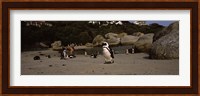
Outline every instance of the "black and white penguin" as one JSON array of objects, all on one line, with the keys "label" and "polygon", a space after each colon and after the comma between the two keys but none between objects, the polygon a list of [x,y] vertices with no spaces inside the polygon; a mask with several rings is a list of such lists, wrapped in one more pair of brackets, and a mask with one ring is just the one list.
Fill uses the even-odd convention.
[{"label": "black and white penguin", "polygon": [[103,47],[103,55],[105,59],[105,63],[114,63],[114,57],[113,50],[110,48],[108,43],[107,42],[103,42],[105,43],[102,43]]},{"label": "black and white penguin", "polygon": [[93,58],[97,58],[97,54],[94,53],[94,54],[89,55]]}]

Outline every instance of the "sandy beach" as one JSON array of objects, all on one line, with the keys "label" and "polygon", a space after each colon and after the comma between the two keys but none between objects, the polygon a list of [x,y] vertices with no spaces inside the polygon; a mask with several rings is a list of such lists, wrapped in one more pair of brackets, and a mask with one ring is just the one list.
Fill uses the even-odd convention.
[{"label": "sandy beach", "polygon": [[[42,51],[30,51],[22,52],[21,55],[21,74],[24,75],[178,75],[179,73],[179,61],[178,59],[168,60],[156,60],[148,59],[148,54],[144,53],[126,54],[115,54],[114,63],[112,64],[104,64],[104,58],[102,55],[98,55],[97,58],[91,58],[90,56],[80,55],[76,55],[76,58],[69,59],[65,60],[60,60],[60,54],[56,51],[48,50],[44,50]],[[41,60],[33,60],[34,55],[35,56],[40,56]],[[51,57],[52,58],[47,58],[46,55],[50,55]]]}]

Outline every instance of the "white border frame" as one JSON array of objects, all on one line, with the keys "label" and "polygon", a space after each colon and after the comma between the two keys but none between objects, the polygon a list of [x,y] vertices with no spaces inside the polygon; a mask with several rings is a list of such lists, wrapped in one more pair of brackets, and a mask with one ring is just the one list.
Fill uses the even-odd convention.
[{"label": "white border frame", "polygon": [[[10,10],[10,49],[11,47],[10,54],[10,86],[190,86],[190,54],[190,38],[190,10],[131,10]],[[27,20],[41,20],[46,21],[44,20],[55,21],[71,21],[106,20],[147,20],[174,20],[179,21],[179,51],[179,75],[27,75],[21,75],[21,63],[20,59],[21,55],[21,33],[21,21],[25,21]]]}]

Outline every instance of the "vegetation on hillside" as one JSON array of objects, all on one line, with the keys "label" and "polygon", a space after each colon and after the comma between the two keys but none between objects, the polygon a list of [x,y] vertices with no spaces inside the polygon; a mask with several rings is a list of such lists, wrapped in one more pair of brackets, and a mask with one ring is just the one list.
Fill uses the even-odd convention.
[{"label": "vegetation on hillside", "polygon": [[80,45],[78,44],[85,44],[88,42],[92,42],[95,36],[100,35],[104,36],[107,33],[111,33],[109,32],[115,33],[119,33],[117,34],[124,32],[128,34],[129,35],[131,35],[136,32],[149,33],[154,33],[159,31],[163,29],[165,27],[154,22],[153,24],[140,26],[135,24],[128,21],[122,21],[123,25],[111,24],[107,24],[105,27],[106,21],[100,21],[100,23],[89,23],[89,21],[22,21],[21,24],[21,34],[22,50],[26,50],[31,48],[38,47],[36,46],[39,42],[43,42],[49,46],[51,46],[51,43],[58,40],[62,41],[62,45],[67,45],[73,43]]}]

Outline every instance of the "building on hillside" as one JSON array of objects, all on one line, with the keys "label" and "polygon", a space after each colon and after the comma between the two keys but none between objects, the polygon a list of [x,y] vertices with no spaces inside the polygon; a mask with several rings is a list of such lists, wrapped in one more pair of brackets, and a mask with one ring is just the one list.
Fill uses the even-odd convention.
[{"label": "building on hillside", "polygon": [[140,26],[147,25],[146,22],[147,21],[134,21],[133,23]]}]

